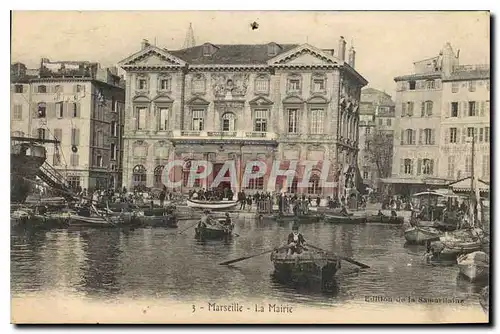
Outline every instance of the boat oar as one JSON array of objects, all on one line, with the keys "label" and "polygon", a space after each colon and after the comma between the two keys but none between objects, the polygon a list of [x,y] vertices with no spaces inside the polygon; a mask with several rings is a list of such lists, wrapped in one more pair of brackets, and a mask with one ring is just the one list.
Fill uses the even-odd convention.
[{"label": "boat oar", "polygon": [[[219,265],[227,265],[242,261],[255,257],[269,253],[273,252],[276,249],[272,249],[260,253],[248,256],[242,257],[235,259],[219,263]],[[278,250],[283,248],[289,246],[286,246],[278,248]]]},{"label": "boat oar", "polygon": [[[367,265],[350,258],[342,256],[336,255],[340,258],[345,261],[349,262],[358,266],[364,269],[370,268],[371,267]],[[310,244],[307,244],[307,246],[317,250],[322,251],[327,253],[329,252],[318,247],[314,246]]]},{"label": "boat oar", "polygon": [[189,229],[193,227],[199,223],[199,221],[196,222],[185,229],[179,232],[179,234],[181,234]]}]

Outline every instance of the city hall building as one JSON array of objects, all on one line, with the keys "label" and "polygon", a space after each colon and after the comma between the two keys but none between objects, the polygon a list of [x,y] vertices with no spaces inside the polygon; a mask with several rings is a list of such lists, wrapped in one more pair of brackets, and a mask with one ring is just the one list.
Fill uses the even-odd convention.
[{"label": "city hall building", "polygon": [[[213,172],[204,179],[196,182],[193,187],[208,188],[224,163],[229,160],[236,160],[240,177],[246,162],[260,160],[271,166],[273,161],[280,160],[282,169],[286,169],[292,160],[311,160],[322,161],[313,167],[309,188],[297,187],[305,170],[299,163],[294,181],[287,184],[283,178],[278,178],[275,184],[268,184],[268,175],[251,181],[244,190],[250,193],[258,191],[282,191],[329,196],[344,194],[344,188],[354,188],[357,175],[358,130],[359,118],[358,111],[361,89],[367,82],[355,69],[355,50],[351,47],[346,56],[346,41],[340,37],[338,50],[322,50],[307,44],[217,45],[209,43],[179,50],[166,50],[143,41],[140,50],[121,61],[120,66],[126,71],[126,87],[123,184],[131,188],[138,186],[157,188],[163,187],[162,172],[167,162],[175,159],[186,161],[184,165],[171,171],[173,179],[184,181],[177,191],[188,192],[188,177],[192,160],[210,161],[213,165]],[[327,181],[339,181],[335,187],[324,189],[319,181],[322,165],[326,160],[331,164]],[[233,186],[233,191],[241,191],[239,186]],[[225,182],[219,187],[228,187]]]}]

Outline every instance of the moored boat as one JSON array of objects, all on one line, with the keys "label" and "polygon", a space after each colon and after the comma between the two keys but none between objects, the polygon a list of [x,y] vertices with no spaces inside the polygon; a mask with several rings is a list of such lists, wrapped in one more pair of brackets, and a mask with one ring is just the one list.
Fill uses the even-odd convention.
[{"label": "moored boat", "polygon": [[489,279],[489,273],[490,261],[489,256],[485,253],[481,251],[476,251],[471,253],[462,255],[457,258],[458,266],[461,274],[467,278],[470,282],[483,281]]},{"label": "moored boat", "polygon": [[309,249],[303,251],[299,254],[296,253],[289,255],[287,247],[282,247],[274,250],[271,254],[270,258],[274,266],[274,276],[281,281],[285,283],[291,283],[300,285],[319,284],[324,288],[333,282],[334,276],[341,266],[341,259],[335,255],[324,252]]},{"label": "moored boat", "polygon": [[366,222],[366,217],[347,216],[341,215],[325,215],[324,217],[324,221],[328,223],[343,224],[365,224]]},{"label": "moored boat", "polygon": [[437,258],[442,259],[457,259],[458,256],[482,250],[484,244],[490,241],[484,238],[479,238],[472,240],[468,240],[450,239],[440,238],[440,240],[432,242],[431,247],[433,255]]},{"label": "moored boat", "polygon": [[428,241],[433,240],[438,240],[442,232],[434,228],[428,227],[413,226],[405,230],[404,235],[408,243],[417,244],[422,244]]},{"label": "moored boat", "polygon": [[168,215],[156,216],[141,216],[137,218],[142,226],[160,227],[164,227],[177,228],[178,226],[178,221],[175,215],[170,215],[166,214]]},{"label": "moored boat", "polygon": [[302,215],[284,214],[286,215],[280,214],[274,214],[268,215],[264,214],[259,216],[260,219],[264,219],[268,218],[274,220],[278,222],[290,222],[309,223],[313,223],[318,222],[323,218],[323,214],[308,214]]},{"label": "moored boat", "polygon": [[366,217],[366,223],[368,224],[372,223],[379,224],[387,224],[402,225],[404,222],[404,217],[400,216],[396,216],[378,215],[371,215]]},{"label": "moored boat", "polygon": [[104,218],[103,216],[83,216],[76,214],[70,216],[69,227],[96,227],[101,228],[112,227],[127,226],[123,218],[118,216],[112,216]]},{"label": "moored boat", "polygon": [[205,209],[218,210],[229,209],[234,207],[239,203],[236,201],[230,200],[222,201],[208,201],[200,200],[188,199],[187,202],[187,206],[193,208]]}]

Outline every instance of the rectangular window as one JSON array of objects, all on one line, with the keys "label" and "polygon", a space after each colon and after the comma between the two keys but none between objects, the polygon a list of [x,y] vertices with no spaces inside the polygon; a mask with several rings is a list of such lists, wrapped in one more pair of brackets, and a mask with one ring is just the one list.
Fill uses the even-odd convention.
[{"label": "rectangular window", "polygon": [[409,90],[415,90],[416,88],[416,81],[409,81]]},{"label": "rectangular window", "polygon": [[479,128],[479,139],[478,139],[481,143],[483,140],[484,134],[484,130],[483,128]]},{"label": "rectangular window", "polygon": [[369,126],[368,125],[365,129],[365,134],[368,135],[370,134],[370,130],[371,130]]},{"label": "rectangular window", "polygon": [[290,79],[288,83],[288,90],[291,91],[299,91],[300,89],[300,80],[298,79]]},{"label": "rectangular window", "polygon": [[404,174],[412,174],[412,160],[410,159],[404,159]]},{"label": "rectangular window", "polygon": [[490,127],[485,127],[484,140],[486,142],[490,142]]},{"label": "rectangular window", "polygon": [[459,109],[459,107],[458,102],[451,102],[451,111],[450,116],[453,117],[458,117]]},{"label": "rectangular window", "polygon": [[116,145],[113,143],[111,143],[110,148],[110,152],[111,160],[115,160],[116,158]]},{"label": "rectangular window", "polygon": [[363,179],[368,179],[369,178],[369,174],[368,171],[363,171]]},{"label": "rectangular window", "polygon": [[454,177],[455,167],[455,157],[453,156],[448,156],[448,166],[447,177],[451,179],[455,178]]},{"label": "rectangular window", "polygon": [[170,79],[161,79],[160,82],[160,90],[165,91],[169,91],[170,89]]},{"label": "rectangular window", "polygon": [[62,129],[58,128],[54,129],[54,134],[53,132],[54,138],[54,139],[59,141],[60,142],[61,142],[62,136]]},{"label": "rectangular window", "polygon": [[117,123],[116,121],[111,121],[110,128],[110,130],[111,136],[116,137],[118,135],[118,131],[116,130],[118,130]]},{"label": "rectangular window", "polygon": [[466,156],[465,159],[465,171],[466,177],[467,177],[471,176],[471,172],[472,162],[471,156]]},{"label": "rectangular window", "polygon": [[459,82],[452,82],[452,86],[451,87],[452,93],[457,93],[459,90]]},{"label": "rectangular window", "polygon": [[427,80],[426,83],[426,89],[435,89],[435,81],[433,80]]},{"label": "rectangular window", "polygon": [[450,128],[450,143],[457,143],[457,128]]},{"label": "rectangular window", "polygon": [[476,90],[476,81],[472,80],[473,81],[469,81],[468,84],[468,90],[471,92],[475,92]]},{"label": "rectangular window", "polygon": [[137,114],[136,129],[139,130],[145,130],[146,128],[146,114],[147,108],[145,107],[139,107],[141,108],[137,108]]},{"label": "rectangular window", "polygon": [[407,103],[407,115],[409,116],[413,116],[414,106],[414,102],[410,102],[412,101],[408,102]]},{"label": "rectangular window", "polygon": [[69,186],[73,189],[75,189],[80,186],[80,177],[78,176],[68,176],[68,182]]},{"label": "rectangular window", "polygon": [[392,123],[390,118],[389,117],[386,121],[386,125],[389,126],[391,126],[391,122]]},{"label": "rectangular window", "polygon": [[483,155],[482,160],[482,177],[488,179],[489,179],[490,175],[490,155]]},{"label": "rectangular window", "polygon": [[75,128],[72,128],[71,131],[71,145],[74,146],[78,146],[79,144],[79,129]]},{"label": "rectangular window", "polygon": [[298,133],[298,109],[288,109],[288,133]]},{"label": "rectangular window", "polygon": [[139,79],[138,82],[138,89],[141,90],[146,90],[147,88],[147,80],[145,79]]},{"label": "rectangular window", "polygon": [[75,167],[79,165],[79,158],[78,154],[73,153],[72,155],[71,153],[70,159],[70,163],[72,167]]},{"label": "rectangular window", "polygon": [[324,79],[314,79],[313,82],[313,91],[316,92],[320,92],[325,90],[325,88]]},{"label": "rectangular window", "polygon": [[203,131],[204,129],[204,114],[205,110],[203,109],[193,109],[192,112],[193,116],[192,117],[192,130],[197,131]]},{"label": "rectangular window", "polygon": [[38,106],[38,118],[45,118],[46,116],[46,107],[45,103],[40,103]]},{"label": "rectangular window", "polygon": [[379,119],[378,122],[379,126],[382,126],[383,124],[383,119]]},{"label": "rectangular window", "polygon": [[256,86],[255,88],[257,92],[268,92],[268,88],[269,84],[268,80],[264,78],[260,78],[256,80],[255,85]]},{"label": "rectangular window", "polygon": [[63,118],[63,104],[62,102],[58,102],[57,104],[56,102],[56,114],[57,118]]},{"label": "rectangular window", "polygon": [[161,131],[164,131],[168,129],[168,119],[169,109],[167,108],[159,108],[159,128],[157,128]]},{"label": "rectangular window", "polygon": [[99,154],[96,158],[96,166],[98,167],[102,167],[103,165],[103,157],[100,155]]},{"label": "rectangular window", "polygon": [[311,134],[322,134],[324,131],[324,110],[322,109],[312,109],[311,112]]},{"label": "rectangular window", "polygon": [[253,112],[255,113],[254,124],[254,131],[259,132],[267,132],[267,110],[265,109],[257,109]]},{"label": "rectangular window", "polygon": [[111,111],[114,112],[116,111],[116,102],[114,97],[112,95],[111,100]]},{"label": "rectangular window", "polygon": [[472,127],[468,127],[467,130],[467,137],[473,137],[474,135],[474,128]]},{"label": "rectangular window", "polygon": [[13,118],[15,120],[22,120],[23,116],[22,114],[23,112],[23,106],[21,105],[14,105],[14,109]]},{"label": "rectangular window", "polygon": [[75,103],[72,103],[72,117],[76,118],[77,116],[78,118],[78,110],[79,104],[77,102],[73,102]]},{"label": "rectangular window", "polygon": [[15,93],[23,93],[23,85],[15,85]]},{"label": "rectangular window", "polygon": [[468,106],[469,106],[468,115],[471,116],[477,116],[476,111],[477,113],[476,106],[476,102],[474,101],[469,101]]},{"label": "rectangular window", "polygon": [[41,128],[39,128],[38,131],[38,138],[41,139],[46,139],[46,133],[45,129]]}]

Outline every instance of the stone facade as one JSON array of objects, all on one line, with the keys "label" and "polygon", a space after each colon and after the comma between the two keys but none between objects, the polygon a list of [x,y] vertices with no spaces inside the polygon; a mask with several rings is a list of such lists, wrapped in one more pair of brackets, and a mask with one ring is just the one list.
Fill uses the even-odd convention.
[{"label": "stone facade", "polygon": [[121,184],[123,114],[125,94],[124,88],[120,86],[120,78],[106,69],[101,69],[98,65],[85,62],[52,62],[42,58],[42,64],[36,76],[21,75],[15,76],[11,85],[12,98],[11,111],[11,134],[48,139],[59,139],[60,145],[47,145],[47,162],[60,172],[73,187],[79,185],[83,188],[110,187],[120,188]]},{"label": "stone facade", "polygon": [[[396,77],[397,90],[396,99],[396,116],[394,142],[394,156],[392,178],[385,181],[394,185],[397,193],[410,194],[431,187],[439,187],[466,175],[467,162],[470,166],[470,153],[468,156],[466,139],[468,128],[475,130],[479,138],[483,132],[483,141],[479,141],[477,150],[478,158],[485,161],[485,166],[489,166],[489,140],[485,141],[484,133],[489,132],[489,66],[459,66],[459,53],[455,53],[448,42],[438,56],[413,63],[416,69],[414,74]],[[489,168],[484,167],[485,176],[489,175]],[[469,108],[473,110],[469,117]],[[449,143],[451,137],[455,143]],[[449,115],[456,112],[454,116]],[[475,105],[470,107],[470,103]],[[480,164],[476,158],[476,163]]]},{"label": "stone facade", "polygon": [[[139,51],[119,63],[126,72],[126,114],[124,164],[123,179],[126,186],[162,187],[161,175],[163,166],[170,160],[181,159],[186,161],[201,160],[214,162],[214,172],[195,186],[207,188],[224,162],[235,159],[241,167],[247,162],[257,160],[266,161],[270,167],[275,160],[316,160],[332,162],[331,177],[339,171],[353,173],[347,166],[356,167],[359,115],[358,110],[361,88],[367,81],[345,61],[345,40],[339,42],[342,53],[334,56],[332,50],[321,50],[309,45],[279,45],[275,43],[260,45],[215,45],[208,43],[189,49],[169,51],[144,43]],[[244,189],[249,192],[264,191],[280,191],[284,184],[268,185],[267,175]],[[307,190],[296,189],[296,181],[286,186],[290,192],[309,192],[314,194],[331,195],[342,189],[321,189],[317,182]],[[186,178],[190,167],[174,169],[175,178]],[[312,176],[317,178],[321,165],[317,165]],[[177,190],[185,192],[189,189],[185,183]],[[301,171],[299,167],[297,181],[300,181]],[[354,50],[349,52],[354,60]]]}]

